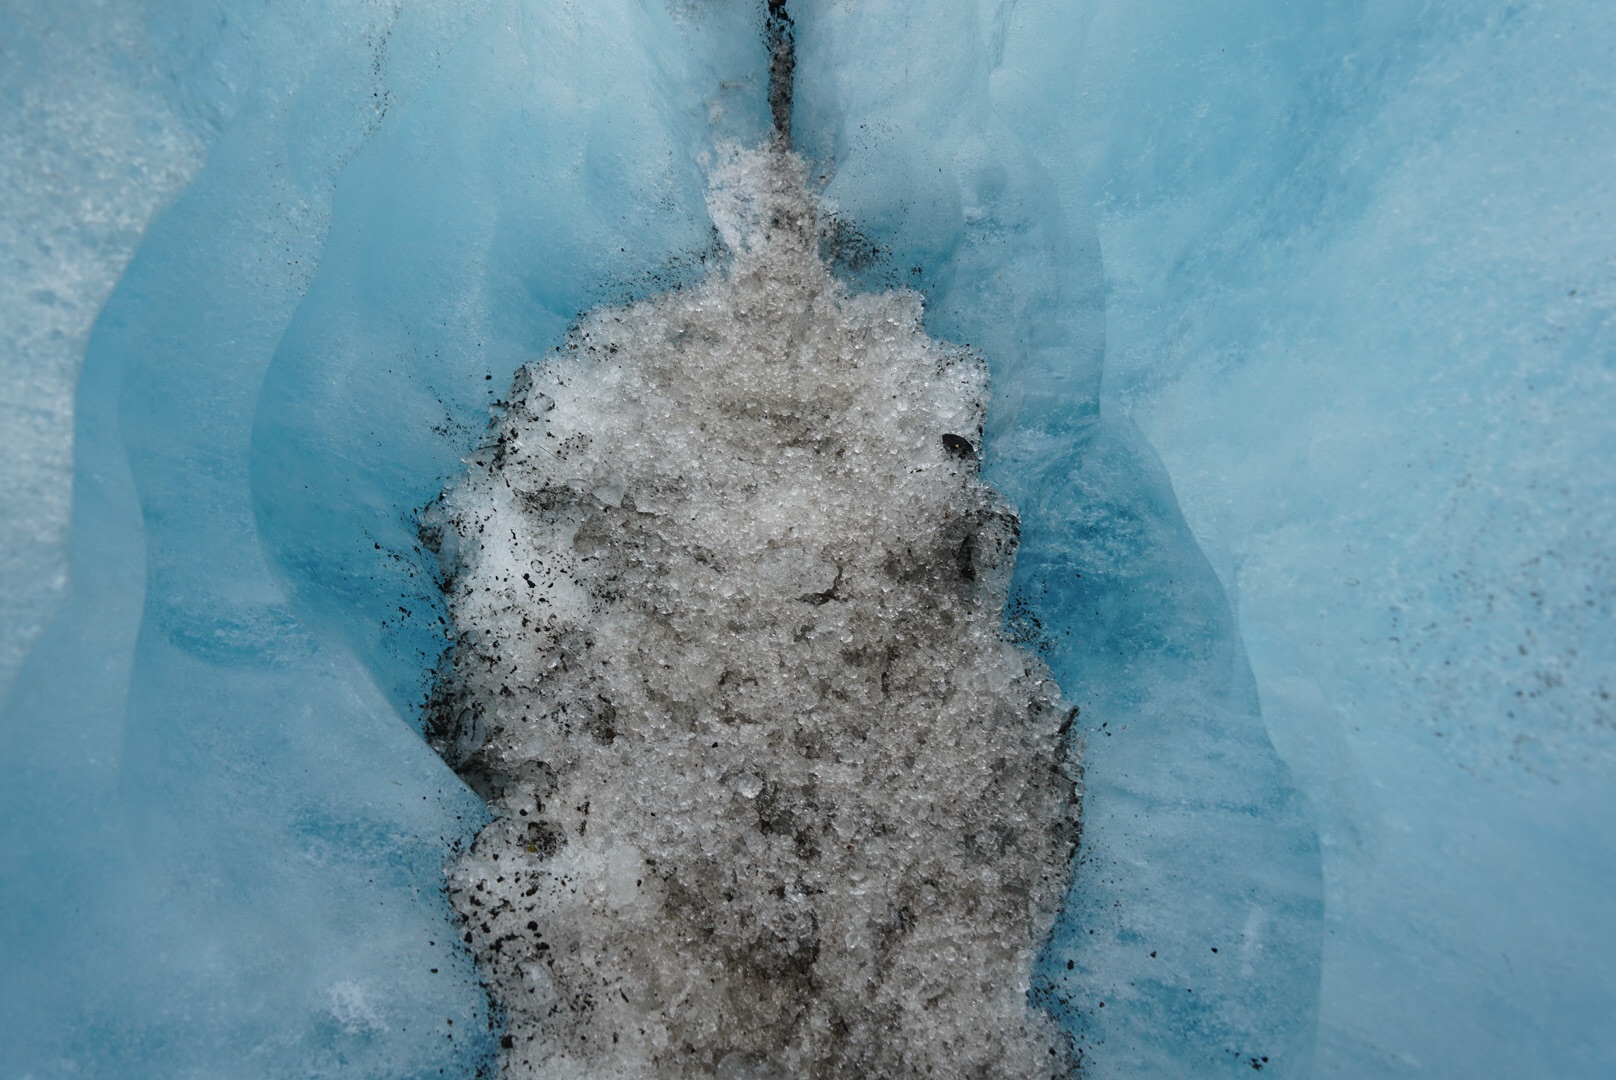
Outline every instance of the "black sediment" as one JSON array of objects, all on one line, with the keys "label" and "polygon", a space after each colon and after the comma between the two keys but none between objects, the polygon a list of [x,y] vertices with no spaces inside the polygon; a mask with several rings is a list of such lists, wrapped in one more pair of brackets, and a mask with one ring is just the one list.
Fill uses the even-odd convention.
[{"label": "black sediment", "polygon": [[783,146],[790,147],[795,65],[794,23],[787,9],[787,0],[768,0],[768,14],[765,26],[765,38],[770,56],[768,97],[776,141]]}]

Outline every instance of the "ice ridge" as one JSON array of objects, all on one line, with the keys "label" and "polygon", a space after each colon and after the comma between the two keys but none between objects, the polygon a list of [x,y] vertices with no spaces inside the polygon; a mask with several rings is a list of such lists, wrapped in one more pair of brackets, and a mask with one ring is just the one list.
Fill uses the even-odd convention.
[{"label": "ice ridge", "polygon": [[1027,1002],[1032,964],[1062,901],[1078,827],[1078,766],[1067,736],[1072,713],[1043,663],[1005,638],[1001,618],[1018,536],[1017,513],[977,477],[987,370],[977,354],[927,337],[918,293],[850,294],[820,259],[821,227],[800,159],[778,142],[766,149],[720,151],[708,205],[727,254],[700,285],[589,314],[550,358],[522,369],[469,471],[427,514],[446,574],[455,638],[430,730],[438,749],[488,800],[495,817],[451,868],[451,898],[495,1000],[509,1015],[502,1074],[510,1078],[586,1076],[1066,1077],[1073,1067],[1065,1034]]}]

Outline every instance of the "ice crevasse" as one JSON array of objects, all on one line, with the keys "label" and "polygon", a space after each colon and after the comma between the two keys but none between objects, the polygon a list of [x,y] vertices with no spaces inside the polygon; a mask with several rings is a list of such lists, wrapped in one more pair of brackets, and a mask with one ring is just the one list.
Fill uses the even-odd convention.
[{"label": "ice crevasse", "polygon": [[[1017,520],[1013,577],[967,547],[960,604],[998,588],[1003,626],[975,622],[953,643],[998,642],[974,686],[1057,727],[1083,769],[1081,840],[992,1013],[1088,1076],[1603,1076],[1616,1058],[1612,710],[1612,163],[1614,18],[1596,3],[1378,3],[792,2],[791,137],[819,216],[814,251],[849,302],[912,324],[910,363],[956,382],[916,394],[948,429],[915,414],[858,439],[914,440],[939,502],[888,500],[869,520],[919,521],[957,504],[981,537]],[[467,876],[502,815],[494,769],[471,791],[429,745],[432,697],[465,606],[443,578],[443,493],[475,489],[494,418],[512,424],[566,361],[527,369],[610,313],[695,301],[736,249],[710,199],[724,146],[765,146],[771,137],[769,5],[741,2],[205,3],[18,2],[0,14],[4,534],[0,538],[0,829],[0,1076],[472,1076],[507,1069],[524,1022],[466,911]],[[765,775],[739,743],[680,760],[765,827],[732,838],[795,859],[843,826],[863,852],[881,844],[829,811],[839,781]],[[795,952],[840,915],[761,890],[741,900],[774,937],[742,936],[785,995],[832,951]],[[830,629],[884,562],[770,556],[765,575]],[[594,783],[666,783],[632,757],[626,704],[619,733],[601,706],[572,736]],[[654,494],[631,495],[622,437],[579,452],[603,472],[560,509],[605,521]],[[808,1068],[779,1046],[726,1045],[701,1044],[719,1076]],[[589,856],[570,802],[511,845]],[[706,461],[680,428],[672,415],[643,471],[679,477],[675,453]],[[600,853],[600,881],[627,890],[629,854]],[[726,559],[711,522],[676,542]],[[1008,837],[975,865],[1018,874]],[[740,393],[720,366],[698,404]],[[607,926],[631,917],[632,892],[599,908]],[[850,663],[828,638],[804,670]],[[980,953],[952,973],[962,982],[996,968]],[[686,316],[688,337],[710,332],[723,312]],[[558,527],[542,498],[510,511]],[[674,968],[628,964],[647,987]],[[731,711],[764,702],[742,684]]]}]

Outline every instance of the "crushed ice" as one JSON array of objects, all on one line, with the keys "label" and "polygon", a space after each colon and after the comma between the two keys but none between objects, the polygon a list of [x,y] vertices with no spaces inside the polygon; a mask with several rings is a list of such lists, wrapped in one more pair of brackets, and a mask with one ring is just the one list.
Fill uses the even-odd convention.
[{"label": "crushed ice", "polygon": [[507,1013],[505,1077],[1069,1076],[1065,1036],[1027,1002],[1031,965],[1061,903],[1077,829],[1077,768],[1064,735],[1070,712],[1042,663],[1004,638],[1000,619],[1018,533],[1016,512],[976,477],[987,376],[979,356],[925,336],[917,294],[848,295],[819,258],[820,229],[799,158],[780,148],[725,151],[714,169],[709,208],[730,257],[699,286],[591,314],[552,357],[521,370],[487,446],[427,517],[439,534],[457,642],[434,709],[438,749],[486,796],[496,817],[452,867],[450,893],[493,996]]}]

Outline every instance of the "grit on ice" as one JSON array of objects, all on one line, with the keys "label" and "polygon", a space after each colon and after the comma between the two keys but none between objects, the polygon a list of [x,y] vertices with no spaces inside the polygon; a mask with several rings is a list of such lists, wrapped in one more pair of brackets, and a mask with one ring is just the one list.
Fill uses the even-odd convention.
[{"label": "grit on ice", "polygon": [[798,158],[783,149],[727,149],[714,168],[709,208],[731,258],[697,287],[588,316],[554,357],[521,371],[488,445],[432,512],[450,585],[456,645],[436,706],[436,745],[489,801],[497,816],[452,869],[451,895],[495,999],[508,1011],[505,1076],[1067,1076],[1072,1066],[1064,1034],[1027,1002],[1032,963],[1062,901],[1077,830],[1077,766],[1065,744],[1070,711],[1042,663],[1004,638],[1000,622],[1018,534],[1016,512],[977,478],[987,370],[978,355],[926,337],[918,294],[849,295],[819,257],[819,219]]}]

